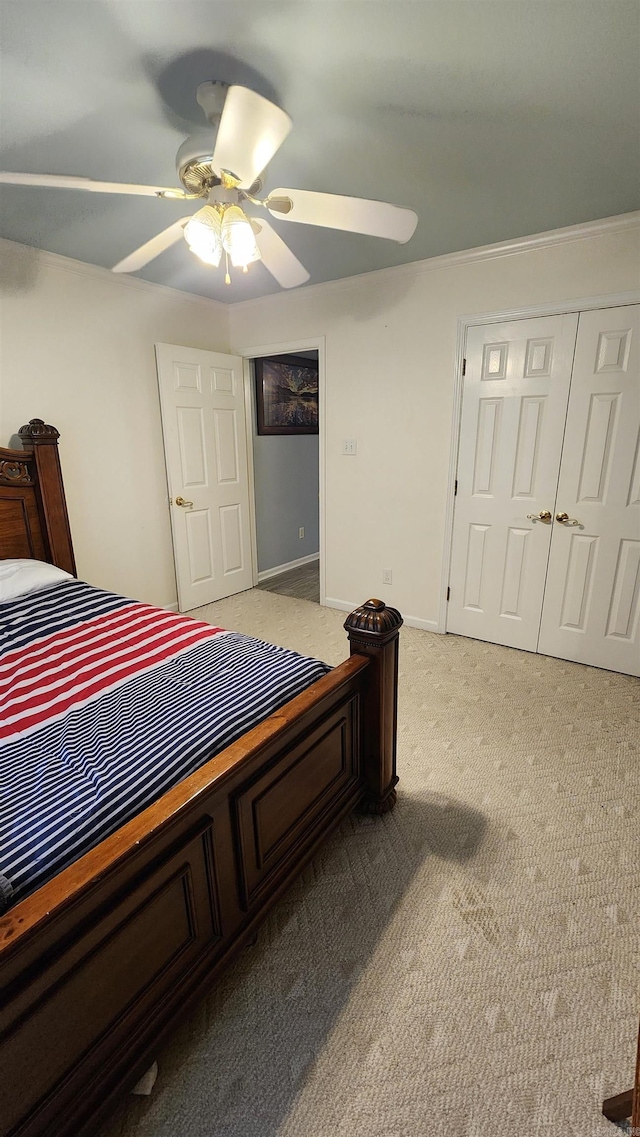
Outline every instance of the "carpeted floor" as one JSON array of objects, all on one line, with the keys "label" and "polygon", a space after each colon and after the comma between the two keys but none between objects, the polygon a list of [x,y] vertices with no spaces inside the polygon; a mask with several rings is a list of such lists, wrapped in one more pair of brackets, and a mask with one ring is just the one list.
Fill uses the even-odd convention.
[{"label": "carpeted floor", "polygon": [[[158,1057],[160,1074],[151,1098],[128,1097],[101,1137],[519,1137],[615,1137],[620,1132],[600,1115],[601,1100],[632,1085],[639,1010],[640,810],[640,682],[628,677],[453,636],[402,629],[398,805],[383,819],[352,817],[333,836],[263,926],[256,947],[247,950]],[[254,589],[193,614],[337,663],[347,654],[342,613]]]}]

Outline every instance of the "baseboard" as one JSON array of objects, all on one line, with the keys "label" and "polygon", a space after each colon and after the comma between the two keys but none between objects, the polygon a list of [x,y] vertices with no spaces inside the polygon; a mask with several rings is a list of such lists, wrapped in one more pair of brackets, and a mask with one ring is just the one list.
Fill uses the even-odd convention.
[{"label": "baseboard", "polygon": [[[418,617],[406,616],[403,613],[403,621],[405,625],[427,631],[439,633],[439,629],[437,621],[431,620],[426,620]],[[324,600],[325,606],[342,611],[349,612],[360,606],[358,603],[348,602],[328,597]]]},{"label": "baseboard", "polygon": [[174,603],[162,605],[165,610],[176,613],[179,611],[178,603],[174,601]]},{"label": "baseboard", "polygon": [[403,616],[404,623],[408,626],[440,634],[440,630],[437,621],[433,620],[428,620],[416,617],[408,616]]},{"label": "baseboard", "polygon": [[324,606],[328,607],[349,613],[359,606],[359,604],[346,602],[328,597],[325,597]]},{"label": "baseboard", "polygon": [[302,566],[311,562],[319,560],[319,551],[294,560],[282,565],[276,566],[258,573],[258,583],[275,576]]}]

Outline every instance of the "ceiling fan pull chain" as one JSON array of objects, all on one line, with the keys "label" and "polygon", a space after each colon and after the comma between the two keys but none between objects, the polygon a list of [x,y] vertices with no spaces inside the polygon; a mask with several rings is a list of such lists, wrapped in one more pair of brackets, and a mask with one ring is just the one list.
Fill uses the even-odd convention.
[{"label": "ceiling fan pull chain", "polygon": [[229,262],[228,253],[229,252],[225,251],[226,265],[225,284],[230,284],[231,280],[229,270]]}]

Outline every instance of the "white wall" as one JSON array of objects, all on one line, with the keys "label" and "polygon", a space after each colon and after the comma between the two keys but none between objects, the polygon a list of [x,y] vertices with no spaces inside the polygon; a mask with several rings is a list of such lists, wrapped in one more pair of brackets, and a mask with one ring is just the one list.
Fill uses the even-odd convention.
[{"label": "white wall", "polygon": [[[20,424],[37,415],[58,426],[73,535],[80,575],[99,585],[162,605],[176,601],[153,343],[163,341],[223,351],[281,350],[283,344],[326,340],[326,593],[329,601],[347,607],[379,594],[410,618],[431,627],[438,620],[454,383],[454,362],[458,316],[630,290],[640,286],[640,227],[622,219],[610,226],[583,226],[539,247],[514,244],[511,253],[497,250],[424,262],[333,283],[309,287],[230,307],[134,280],[117,278],[105,271],[0,240],[0,444],[6,445]],[[342,438],[358,439],[357,458],[341,456]],[[382,568],[393,568],[393,586],[381,585]]]},{"label": "white wall", "polygon": [[[625,217],[610,224],[580,226],[549,237],[545,242],[514,243],[512,251],[498,250],[442,258],[252,301],[230,307],[230,338],[233,351],[282,350],[282,344],[326,337],[326,592],[328,602],[347,607],[377,594],[424,627],[434,626],[438,618],[442,566],[458,317],[635,289],[640,286],[640,219]],[[357,438],[357,458],[341,456],[341,439]],[[393,586],[382,585],[382,568],[393,569]]]},{"label": "white wall", "polygon": [[132,279],[115,277],[107,271],[0,240],[0,445],[7,445],[17,429],[34,415],[54,424],[61,433],[60,449],[79,576],[99,586],[161,605],[174,604],[176,594],[154,350],[154,342],[163,341],[222,351],[228,351],[228,317],[225,305]]}]

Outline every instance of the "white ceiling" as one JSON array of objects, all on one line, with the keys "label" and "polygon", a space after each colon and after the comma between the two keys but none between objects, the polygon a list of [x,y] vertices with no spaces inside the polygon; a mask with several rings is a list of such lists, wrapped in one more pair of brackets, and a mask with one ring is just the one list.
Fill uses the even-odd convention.
[{"label": "white ceiling", "polygon": [[[295,127],[266,172],[265,190],[285,186],[376,198],[415,208],[420,217],[415,235],[407,245],[273,220],[273,225],[310,271],[311,284],[633,210],[640,204],[640,7],[636,0],[442,0],[291,0],[0,0],[2,43],[0,135],[0,170],[83,175],[104,180],[176,186],[174,157],[182,138],[205,122],[194,96],[198,83],[211,79],[243,84],[274,100],[291,115]],[[0,236],[108,268],[185,213],[184,202],[5,186],[0,195]],[[259,263],[225,287],[221,271],[201,265],[182,241],[139,273],[144,279],[231,302],[280,290]]]}]

